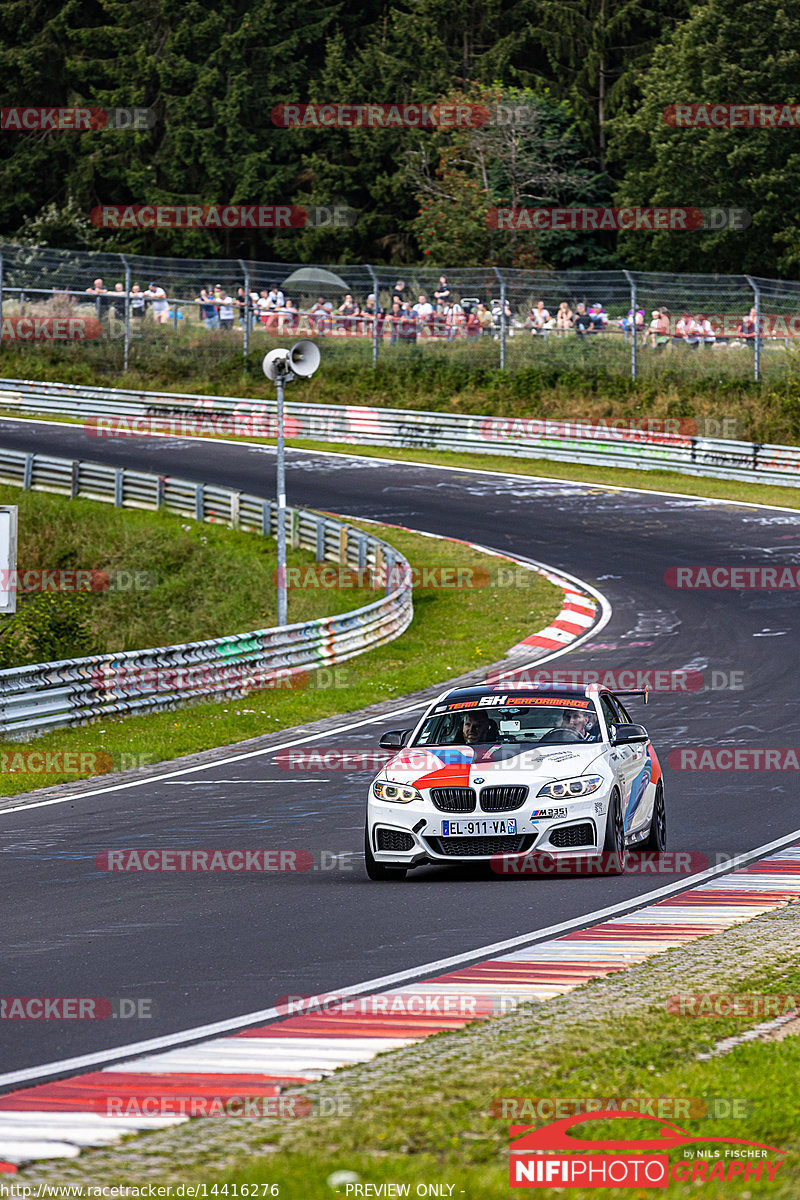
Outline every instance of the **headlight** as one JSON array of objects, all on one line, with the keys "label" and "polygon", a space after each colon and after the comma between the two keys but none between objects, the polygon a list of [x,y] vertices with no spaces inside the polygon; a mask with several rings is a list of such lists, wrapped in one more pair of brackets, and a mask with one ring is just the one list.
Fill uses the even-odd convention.
[{"label": "headlight", "polygon": [[387,782],[374,782],[372,786],[374,795],[379,799],[399,803],[406,803],[423,798],[416,788]]},{"label": "headlight", "polygon": [[546,797],[559,800],[576,798],[590,794],[602,787],[605,779],[599,775],[589,775],[574,779],[562,781],[557,781],[544,785],[538,793],[538,797]]}]

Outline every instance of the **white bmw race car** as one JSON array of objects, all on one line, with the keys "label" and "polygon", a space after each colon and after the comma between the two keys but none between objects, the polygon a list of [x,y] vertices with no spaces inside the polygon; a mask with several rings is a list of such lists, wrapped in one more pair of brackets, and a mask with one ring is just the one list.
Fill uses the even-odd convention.
[{"label": "white bmw race car", "polygon": [[621,871],[627,849],[662,851],[666,844],[666,818],[661,767],[644,726],[633,723],[619,696],[648,696],[643,692],[613,692],[598,686],[505,683],[452,689],[433,702],[415,729],[388,732],[380,739],[381,748],[398,751],[371,782],[367,802],[364,863],[372,880],[402,879],[409,869],[424,864],[508,860],[533,854],[549,859],[607,856]]}]

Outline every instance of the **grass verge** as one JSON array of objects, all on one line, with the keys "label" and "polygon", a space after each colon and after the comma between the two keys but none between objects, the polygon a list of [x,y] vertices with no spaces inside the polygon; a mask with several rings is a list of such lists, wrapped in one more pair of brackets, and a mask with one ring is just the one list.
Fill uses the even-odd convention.
[{"label": "grass verge", "polygon": [[[503,658],[511,646],[530,633],[547,625],[561,609],[563,592],[532,572],[528,589],[488,586],[471,588],[421,587],[414,590],[414,622],[399,639],[337,666],[309,672],[304,688],[255,691],[241,699],[199,704],[184,709],[126,718],[103,717],[92,725],[53,731],[35,739],[36,751],[78,752],[88,767],[100,750],[112,758],[114,771],[154,763],[251,738],[404,695]],[[413,566],[473,569],[483,581],[496,570],[498,560],[457,543],[434,540],[389,527],[362,525],[400,550]],[[0,775],[0,795],[11,795],[93,774],[89,769],[71,774],[32,775],[19,770]],[[335,611],[353,606],[351,593],[336,591],[328,598]],[[10,756],[21,748],[18,742],[0,741],[0,752]],[[209,528],[223,540],[233,533],[203,524],[197,527],[201,535]],[[376,599],[379,593],[369,592],[367,600]]]}]

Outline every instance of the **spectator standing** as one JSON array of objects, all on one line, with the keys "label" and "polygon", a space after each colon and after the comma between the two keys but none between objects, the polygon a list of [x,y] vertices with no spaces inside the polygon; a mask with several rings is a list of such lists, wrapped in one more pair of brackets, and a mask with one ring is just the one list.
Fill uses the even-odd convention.
[{"label": "spectator standing", "polygon": [[746,345],[754,349],[757,332],[758,324],[757,310],[754,306],[750,311],[748,316],[743,317],[736,331],[736,337],[743,339]]},{"label": "spectator standing", "polygon": [[434,307],[427,299],[426,294],[420,294],[417,302],[413,307],[413,311],[417,318],[419,331],[430,334],[432,330]]},{"label": "spectator standing", "polygon": [[331,318],[333,310],[333,303],[325,300],[323,296],[319,296],[318,299],[309,311],[309,315],[316,326],[318,333],[323,334],[330,331],[331,327]]},{"label": "spectator standing", "polygon": [[143,294],[147,299],[151,300],[153,316],[156,323],[163,324],[168,323],[170,314],[170,307],[164,289],[154,282],[150,282],[147,289]]},{"label": "spectator standing", "polygon": [[111,312],[115,320],[124,321],[125,317],[125,301],[124,284],[117,282],[115,286],[111,308]]},{"label": "spectator standing", "polygon": [[225,330],[232,330],[234,323],[234,308],[235,302],[227,293],[225,289],[221,289],[219,300],[219,328]]},{"label": "spectator standing", "polygon": [[393,304],[395,299],[398,299],[401,305],[405,302],[405,296],[404,294],[406,285],[402,279],[399,279],[395,285],[393,290],[391,299]]},{"label": "spectator standing", "polygon": [[108,290],[105,286],[102,278],[97,277],[94,281],[92,286],[86,289],[86,293],[96,297],[96,311],[98,319],[101,319],[108,307],[109,301],[103,298],[108,296]]},{"label": "spectator standing", "polygon": [[443,313],[450,304],[452,297],[451,290],[445,275],[440,275],[439,284],[437,288],[434,292],[434,298],[436,305],[437,312]]},{"label": "spectator standing", "polygon": [[395,296],[393,299],[389,315],[390,331],[390,345],[394,345],[397,339],[400,322],[402,318],[402,302]]},{"label": "spectator standing", "polygon": [[206,330],[211,331],[219,330],[219,322],[218,311],[209,292],[206,288],[201,288],[200,293],[196,300],[199,302],[199,313],[200,319],[204,322]]},{"label": "spectator standing", "polygon": [[499,340],[505,318],[505,327],[509,337],[514,337],[514,327],[513,312],[507,299],[504,306],[498,300],[493,302],[492,307],[492,318],[494,329],[494,341]]},{"label": "spectator standing", "polygon": [[132,317],[141,319],[144,318],[146,309],[146,301],[144,296],[138,283],[134,283],[131,288],[130,299],[130,311]]},{"label": "spectator standing", "polygon": [[409,302],[404,302],[401,308],[400,317],[397,327],[397,336],[400,341],[411,343],[416,343],[418,332],[418,320],[417,315]]},{"label": "spectator standing", "polygon": [[362,331],[371,337],[373,334],[373,326],[377,321],[377,337],[381,338],[386,315],[386,310],[379,305],[376,306],[376,299],[374,294],[369,294],[362,312]]},{"label": "spectator standing", "polygon": [[359,307],[354,301],[353,295],[347,292],[343,302],[336,311],[344,319],[337,322],[337,333],[352,334],[356,332],[356,323],[355,318],[359,313]]},{"label": "spectator standing", "polygon": [[444,316],[445,334],[447,341],[451,341],[459,335],[464,323],[464,310],[460,303],[453,301],[445,309]]}]

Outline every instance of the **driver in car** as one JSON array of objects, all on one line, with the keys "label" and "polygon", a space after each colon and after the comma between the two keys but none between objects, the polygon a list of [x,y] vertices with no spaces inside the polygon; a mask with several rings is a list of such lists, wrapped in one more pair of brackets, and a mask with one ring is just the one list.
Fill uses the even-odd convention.
[{"label": "driver in car", "polygon": [[469,745],[491,742],[498,738],[498,728],[495,722],[491,720],[484,711],[476,711],[465,714],[462,724],[462,731],[465,742]]},{"label": "driver in car", "polygon": [[592,740],[593,729],[587,732],[587,728],[589,724],[590,714],[588,710],[567,710],[563,714],[560,722],[557,728],[568,730],[575,734],[578,739],[582,740]]}]

